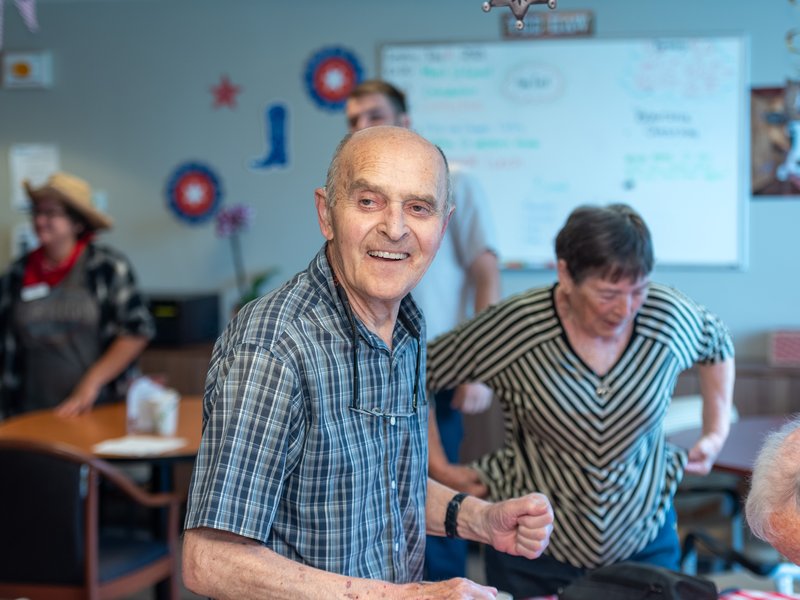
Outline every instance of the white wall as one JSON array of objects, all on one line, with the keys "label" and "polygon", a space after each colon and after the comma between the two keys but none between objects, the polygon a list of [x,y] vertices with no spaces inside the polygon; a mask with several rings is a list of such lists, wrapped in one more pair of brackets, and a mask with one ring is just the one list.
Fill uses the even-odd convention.
[{"label": "white wall", "polygon": [[[480,0],[443,0],[429,1],[307,0],[300,2],[261,0],[39,0],[39,33],[27,32],[12,3],[6,3],[5,50],[47,49],[53,53],[55,84],[49,91],[0,90],[0,266],[8,262],[10,226],[26,218],[9,208],[8,149],[15,143],[55,143],[60,147],[63,168],[83,176],[108,194],[109,210],[119,224],[104,240],[125,252],[134,261],[144,290],[190,292],[233,288],[233,270],[227,240],[216,239],[212,225],[190,227],[176,219],[166,206],[164,187],[173,167],[191,158],[209,162],[223,178],[226,202],[250,202],[257,210],[255,228],[244,236],[245,262],[251,272],[274,265],[281,269],[276,284],[304,267],[322,243],[313,209],[313,188],[322,184],[330,154],[345,130],[343,114],[321,111],[307,96],[302,79],[304,67],[311,54],[324,46],[341,45],[353,51],[363,63],[367,77],[376,75],[376,46],[386,41],[489,40],[500,39],[499,10],[483,14]],[[750,266],[743,272],[657,270],[656,278],[676,285],[720,314],[733,331],[740,358],[764,358],[767,332],[775,327],[800,327],[800,284],[797,280],[797,225],[800,221],[800,200],[775,198],[750,202]],[[788,76],[797,76],[799,62],[785,49],[785,31],[800,24],[800,12],[786,0],[583,0],[559,0],[559,9],[592,9],[597,17],[596,35],[609,36],[676,34],[745,33],[750,37],[752,86],[781,85]],[[289,107],[289,167],[255,172],[246,165],[265,152],[263,109],[277,101]],[[209,89],[225,72],[244,89],[236,109],[213,109]],[[504,273],[505,294],[552,281],[553,272]]]}]

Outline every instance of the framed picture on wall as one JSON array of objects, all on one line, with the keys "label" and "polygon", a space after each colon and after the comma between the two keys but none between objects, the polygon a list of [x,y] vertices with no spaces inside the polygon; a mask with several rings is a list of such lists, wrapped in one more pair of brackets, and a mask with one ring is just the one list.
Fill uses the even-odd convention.
[{"label": "framed picture on wall", "polygon": [[753,88],[751,92],[751,179],[753,196],[800,196],[800,81],[789,81],[785,87],[775,87]]}]

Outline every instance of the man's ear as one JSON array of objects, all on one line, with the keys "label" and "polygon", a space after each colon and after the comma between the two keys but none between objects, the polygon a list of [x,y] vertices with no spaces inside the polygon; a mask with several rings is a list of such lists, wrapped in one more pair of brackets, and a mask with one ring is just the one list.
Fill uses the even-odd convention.
[{"label": "man's ear", "polygon": [[457,206],[453,205],[448,212],[444,220],[441,233],[442,233],[442,237],[443,236],[445,232],[451,218]]},{"label": "man's ear", "polygon": [[327,199],[327,191],[325,187],[322,187],[315,189],[315,202],[320,230],[324,237],[330,242],[333,238],[333,230],[330,211]]}]

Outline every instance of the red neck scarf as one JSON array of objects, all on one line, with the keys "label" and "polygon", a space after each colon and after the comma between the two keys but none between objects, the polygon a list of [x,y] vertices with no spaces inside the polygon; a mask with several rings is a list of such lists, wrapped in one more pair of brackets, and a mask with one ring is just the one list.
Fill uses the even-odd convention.
[{"label": "red neck scarf", "polygon": [[87,234],[77,240],[73,249],[68,257],[58,265],[52,268],[46,268],[44,265],[45,256],[43,247],[40,247],[30,253],[26,265],[23,280],[23,287],[37,284],[44,283],[51,287],[58,285],[66,276],[71,270],[82,253],[93,237]]}]

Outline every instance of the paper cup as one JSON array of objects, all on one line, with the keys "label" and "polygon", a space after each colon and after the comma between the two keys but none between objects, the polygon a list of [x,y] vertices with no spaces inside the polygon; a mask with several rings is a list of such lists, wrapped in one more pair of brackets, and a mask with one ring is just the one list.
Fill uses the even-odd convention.
[{"label": "paper cup", "polygon": [[155,433],[165,436],[175,436],[177,429],[178,412],[180,396],[176,390],[170,389],[166,389],[158,395],[150,399]]}]

